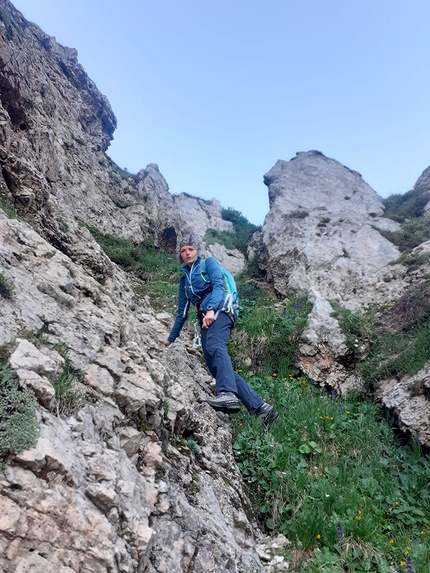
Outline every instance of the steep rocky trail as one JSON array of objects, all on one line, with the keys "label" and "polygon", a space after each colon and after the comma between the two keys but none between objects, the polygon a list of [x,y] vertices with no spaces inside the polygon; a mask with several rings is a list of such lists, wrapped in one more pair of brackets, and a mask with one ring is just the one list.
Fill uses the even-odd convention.
[{"label": "steep rocky trail", "polygon": [[[1,518],[0,523],[1,569],[7,573],[34,567],[44,571],[170,571],[260,571],[262,566],[256,550],[259,541],[267,544],[258,528],[231,450],[231,432],[227,416],[216,415],[207,404],[197,404],[197,399],[212,396],[213,382],[201,365],[189,338],[166,350],[156,342],[170,327],[172,319],[167,313],[156,314],[145,300],[136,300],[124,274],[116,267],[101,285],[80,266],[44,240],[28,224],[0,215],[0,269],[15,293],[0,305],[0,345],[9,355],[8,365],[16,371],[21,384],[37,396],[39,436],[36,446],[10,458],[0,481]],[[67,368],[74,376],[70,393],[56,395],[54,389]]]}]

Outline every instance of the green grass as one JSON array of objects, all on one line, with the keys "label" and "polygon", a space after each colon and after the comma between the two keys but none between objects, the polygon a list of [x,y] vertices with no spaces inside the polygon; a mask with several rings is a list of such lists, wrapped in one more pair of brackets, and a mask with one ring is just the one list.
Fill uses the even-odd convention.
[{"label": "green grass", "polygon": [[[417,444],[403,445],[396,443],[390,422],[384,417],[381,407],[364,396],[352,396],[344,400],[333,393],[329,395],[317,389],[305,377],[295,377],[282,369],[276,373],[270,371],[245,377],[265,400],[275,405],[281,414],[268,431],[244,411],[234,418],[235,438],[233,449],[250,496],[263,517],[267,527],[275,533],[284,533],[299,553],[303,571],[322,571],[322,559],[332,563],[333,571],[389,571],[390,564],[401,570],[400,562],[405,560],[405,550],[412,557],[416,573],[429,572],[429,551],[424,549],[430,542],[430,467]],[[367,568],[363,570],[363,559]]]},{"label": "green grass", "polygon": [[235,367],[240,367],[240,365],[248,361],[252,370],[257,371],[265,367],[271,368],[271,364],[276,365],[280,363],[294,372],[300,334],[305,326],[311,306],[303,296],[298,296],[293,298],[281,308],[274,308],[274,299],[267,296],[252,283],[243,284],[239,278],[238,283],[240,308],[238,321],[231,337],[229,345],[229,350]]},{"label": "green grass", "polygon": [[140,297],[147,295],[151,297],[153,306],[157,309],[172,309],[177,299],[179,279],[178,268],[178,263],[175,257],[157,249],[150,245],[140,244],[135,245],[129,241],[104,234],[94,227],[88,227],[93,236],[103,249],[110,259],[127,272],[131,273],[139,280],[139,284],[135,287],[135,294]]},{"label": "green grass", "polygon": [[235,237],[234,233],[230,231],[219,231],[212,229],[208,229],[205,234],[203,238],[203,242],[208,246],[217,243],[224,245],[227,249],[232,250],[236,248],[236,244]]},{"label": "green grass", "polygon": [[404,375],[413,376],[419,372],[430,358],[430,281],[423,281],[417,287],[413,285],[394,303],[374,306],[362,314],[354,313],[332,300],[333,315],[338,321],[345,338],[348,351],[342,358],[342,364],[353,371],[363,379],[368,389],[373,391],[378,381],[394,377],[400,380]]},{"label": "green grass", "polygon": [[425,188],[419,189],[419,188],[410,191],[404,194],[394,194],[382,200],[385,208],[384,216],[392,219],[402,224],[407,219],[419,217],[422,217],[424,213],[424,209],[429,200],[429,194]]},{"label": "green grass", "polygon": [[237,249],[243,253],[246,259],[248,256],[248,245],[253,233],[262,228],[249,222],[241,212],[231,208],[222,209],[222,219],[232,222],[233,226],[233,231],[219,231],[212,229],[208,229],[203,239],[203,240],[206,245],[210,245],[216,243],[220,243],[230,250]]},{"label": "green grass", "polygon": [[52,376],[50,380],[55,390],[55,400],[57,416],[63,415],[70,416],[86,404],[95,402],[95,397],[91,392],[87,392],[84,387],[80,384],[84,377],[83,373],[73,367],[67,355],[67,348],[64,344],[61,349],[57,348],[58,351],[62,350],[65,354],[65,362],[63,368],[57,374]]},{"label": "green grass", "polygon": [[[418,573],[430,573],[430,467],[417,442],[397,442],[393,424],[380,405],[365,394],[343,397],[319,389],[297,371],[296,362],[298,340],[310,308],[304,298],[291,299],[283,310],[275,299],[267,297],[252,284],[242,285],[242,312],[230,345],[235,367],[267,403],[272,403],[281,414],[268,430],[245,411],[232,418],[235,435],[233,450],[249,494],[265,526],[274,534],[283,533],[293,544],[286,557],[291,571],[316,572],[365,572],[386,573],[406,570]],[[389,362],[397,360],[396,373],[415,371],[428,357],[430,330],[426,303],[428,291],[421,288],[419,292],[409,292],[394,305],[374,308],[365,315],[355,314],[332,301],[333,311],[347,339],[351,365],[366,364],[373,382],[387,370]],[[377,354],[386,343],[389,347],[383,369],[375,373],[375,362],[382,359]],[[399,338],[394,347],[389,333]],[[360,349],[366,346],[371,349],[362,356]]]},{"label": "green grass", "polygon": [[430,358],[430,323],[425,323],[407,332],[385,332],[381,335],[374,334],[370,343],[369,353],[365,360],[358,366],[364,380],[371,386],[379,380],[394,377],[401,379],[404,375],[413,376],[419,372]]}]

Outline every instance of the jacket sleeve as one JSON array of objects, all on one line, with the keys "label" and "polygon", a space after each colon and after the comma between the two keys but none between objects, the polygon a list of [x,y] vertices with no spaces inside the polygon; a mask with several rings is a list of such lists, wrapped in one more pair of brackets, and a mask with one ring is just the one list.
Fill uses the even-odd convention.
[{"label": "jacket sleeve", "polygon": [[208,306],[212,306],[215,309],[219,309],[222,305],[224,301],[226,293],[224,278],[218,261],[214,257],[210,257],[205,260],[205,271],[212,285],[212,289],[202,302],[202,309],[205,313]]},{"label": "jacket sleeve", "polygon": [[180,280],[180,283],[178,295],[178,308],[176,320],[170,333],[167,340],[172,343],[174,342],[179,335],[188,317],[189,305],[189,300],[185,293],[185,278],[183,275]]}]

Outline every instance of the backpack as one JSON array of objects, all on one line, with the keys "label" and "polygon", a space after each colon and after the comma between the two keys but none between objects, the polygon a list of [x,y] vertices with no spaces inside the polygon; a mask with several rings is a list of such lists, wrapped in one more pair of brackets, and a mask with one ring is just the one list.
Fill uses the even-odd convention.
[{"label": "backpack", "polygon": [[[220,265],[219,266],[224,278],[225,287],[227,292],[224,306],[221,310],[233,315],[236,319],[238,314],[239,308],[239,297],[237,288],[235,280],[232,274],[226,269]],[[200,269],[202,278],[205,282],[209,283],[210,281],[206,273],[205,268],[205,260],[203,259],[200,263]]]}]

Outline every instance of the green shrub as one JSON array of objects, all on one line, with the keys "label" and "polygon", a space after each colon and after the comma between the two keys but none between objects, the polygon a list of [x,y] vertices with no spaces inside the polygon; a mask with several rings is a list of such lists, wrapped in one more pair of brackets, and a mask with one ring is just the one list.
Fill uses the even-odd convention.
[{"label": "green shrub", "polygon": [[114,204],[119,208],[121,209],[125,209],[133,205],[134,204],[132,201],[117,197],[111,196],[111,199]]},{"label": "green shrub", "polygon": [[18,214],[16,210],[12,204],[10,200],[0,196],[0,207],[6,214],[10,219],[14,219],[18,218]]},{"label": "green shrub", "polygon": [[415,218],[409,219],[402,223],[401,228],[397,231],[386,231],[378,230],[382,235],[396,245],[402,253],[410,251],[423,242],[430,240],[430,218],[426,217],[417,217]]},{"label": "green shrub", "polygon": [[0,297],[4,298],[9,300],[13,298],[14,288],[11,282],[0,272]]},{"label": "green shrub", "polygon": [[395,261],[391,264],[401,264],[407,267],[407,271],[408,273],[412,272],[429,263],[430,256],[430,252],[418,253],[410,254],[412,253],[404,253]]},{"label": "green shrub", "polygon": [[247,259],[247,248],[253,233],[261,228],[249,222],[241,212],[231,208],[222,209],[222,218],[233,223],[233,231],[219,231],[212,229],[208,229],[203,239],[204,243],[207,245],[218,243],[222,244],[228,249],[237,249],[243,253]]},{"label": "green shrub", "polygon": [[410,218],[421,218],[424,214],[424,209],[430,199],[430,194],[428,190],[423,188],[412,190],[404,194],[394,194],[382,200],[385,208],[384,216],[401,223]]},{"label": "green shrub", "polygon": [[17,454],[28,448],[32,447],[36,442],[38,429],[36,419],[36,413],[37,403],[34,397],[20,387],[18,379],[15,373],[3,364],[0,364],[0,468],[4,465],[6,458],[11,454]]},{"label": "green shrub", "polygon": [[284,218],[287,219],[300,219],[305,218],[309,216],[309,212],[304,210],[295,210],[288,214],[284,215]]}]

